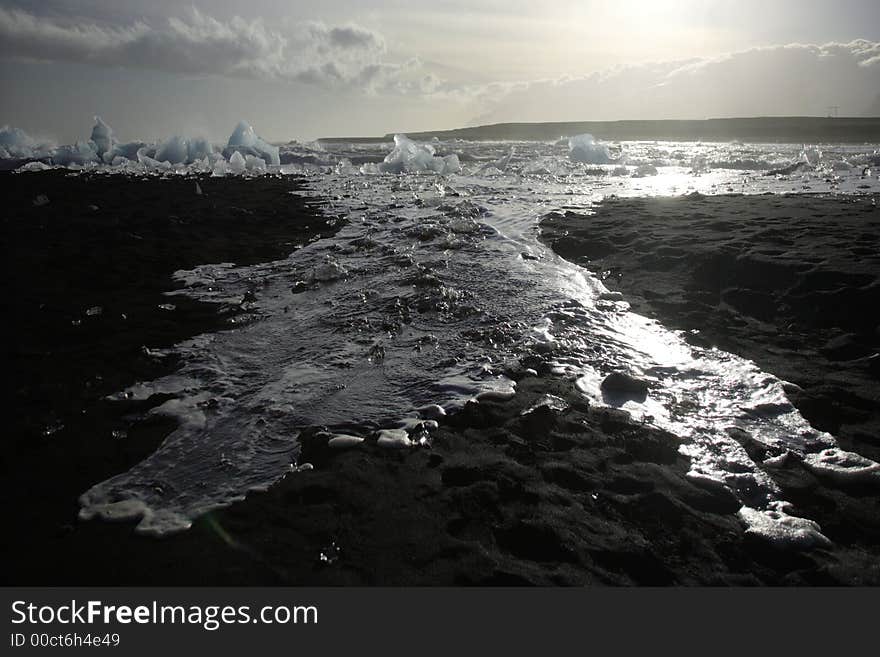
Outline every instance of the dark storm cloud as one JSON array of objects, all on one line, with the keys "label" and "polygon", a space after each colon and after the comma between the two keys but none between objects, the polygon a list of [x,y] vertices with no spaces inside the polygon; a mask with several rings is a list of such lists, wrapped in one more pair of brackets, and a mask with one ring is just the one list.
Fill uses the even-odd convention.
[{"label": "dark storm cloud", "polygon": [[237,16],[223,22],[194,9],[184,18],[172,17],[157,25],[139,21],[122,25],[104,24],[82,19],[40,17],[27,11],[0,8],[0,56],[50,61],[80,62],[94,65],[154,69],[175,73],[300,81],[319,84],[361,84],[375,78],[375,67],[395,68],[379,60],[386,50],[382,35],[357,25],[329,26],[318,21],[270,27],[261,19],[247,20]]}]

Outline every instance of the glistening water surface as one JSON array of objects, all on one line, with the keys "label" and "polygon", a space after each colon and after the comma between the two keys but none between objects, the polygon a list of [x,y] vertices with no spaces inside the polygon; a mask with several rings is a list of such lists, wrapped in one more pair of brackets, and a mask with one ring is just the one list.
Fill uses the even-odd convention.
[{"label": "glistening water surface", "polygon": [[[181,423],[154,454],[130,470],[92,487],[81,499],[83,517],[137,518],[139,532],[162,534],[187,528],[196,516],[267,487],[296,467],[298,432],[318,424],[338,433],[363,435],[382,428],[403,428],[415,447],[429,441],[436,404],[450,412],[471,398],[508,396],[515,386],[506,376],[527,354],[549,354],[557,376],[569,378],[590,402],[618,407],[683,438],[682,450],[692,458],[691,478],[702,486],[728,486],[744,504],[740,515],[750,528],[772,540],[806,547],[826,542],[815,522],[790,515],[775,483],[728,433],[735,426],[773,447],[772,454],[810,453],[819,466],[841,467],[834,452],[818,457],[835,439],[812,429],[789,402],[779,380],[736,355],[688,345],[681,335],[637,314],[588,271],[557,256],[538,240],[538,221],[549,212],[570,208],[584,211],[609,194],[632,196],[738,192],[755,193],[826,192],[872,194],[880,190],[876,174],[870,170],[876,147],[808,149],[775,145],[622,144],[611,165],[575,164],[554,144],[457,142],[437,145],[439,153],[459,153],[465,168],[459,173],[376,174],[370,159],[387,151],[375,146],[336,145],[332,151],[311,149],[310,162],[322,158],[328,165],[286,165],[275,170],[308,174],[308,193],[326,200],[326,212],[346,222],[335,237],[300,246],[284,260],[246,267],[220,263],[176,273],[187,296],[242,306],[230,330],[202,336],[175,347],[184,364],[173,376],[139,384],[119,395],[142,398],[160,392],[174,395],[152,412],[175,416]],[[608,395],[599,386],[606,374],[623,370],[649,383],[647,395]]]}]

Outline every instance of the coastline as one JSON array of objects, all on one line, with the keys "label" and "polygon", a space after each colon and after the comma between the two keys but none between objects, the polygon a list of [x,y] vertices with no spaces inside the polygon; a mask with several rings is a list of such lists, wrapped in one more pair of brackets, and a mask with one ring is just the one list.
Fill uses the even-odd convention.
[{"label": "coastline", "polygon": [[[550,375],[549,361],[537,356],[522,364],[516,396],[509,400],[472,403],[442,421],[430,449],[388,450],[376,447],[374,437],[357,449],[331,451],[318,430],[303,432],[303,457],[315,470],[291,474],[266,492],[198,519],[190,531],[160,539],[134,535],[130,524],[76,521],[76,497],[90,485],[148,455],[172,428],[167,421],[138,419],[148,405],[103,400],[129,383],[173,370],[174,363],[145,357],[140,348],[169,346],[187,336],[224,327],[217,307],[174,297],[174,311],[161,310],[173,270],[213,261],[259,262],[284,256],[295,244],[336,231],[296,191],[297,180],[271,178],[240,181],[197,179],[204,194],[195,194],[195,179],[150,180],[40,173],[5,179],[15,210],[5,224],[14,314],[17,332],[11,363],[21,377],[15,396],[14,448],[4,451],[4,500],[15,529],[3,548],[6,583],[49,584],[540,585],[732,585],[875,584],[880,582],[880,517],[876,490],[830,486],[795,463],[772,473],[798,508],[821,522],[834,547],[798,553],[779,550],[746,533],[736,514],[740,504],[724,490],[700,488],[686,478],[688,463],[673,435],[631,421],[622,412],[587,406],[572,383]],[[699,339],[728,338],[732,351],[749,343],[766,349],[769,335],[728,320],[712,325],[713,308],[688,317],[681,308],[694,293],[683,272],[665,266],[670,239],[685,251],[711,231],[694,199],[637,199],[607,203],[590,222],[567,214],[544,223],[545,237],[561,255],[584,265],[610,268],[595,252],[596,244],[623,245],[626,241],[579,230],[606,219],[610,234],[664,219],[655,206],[683,204],[690,223],[645,241],[645,254],[630,253],[620,280],[666,290],[661,299],[684,298],[663,317],[673,328],[684,317],[705,324]],[[739,226],[744,204],[778,201],[780,221],[792,213],[807,222],[818,220],[812,198],[784,197],[711,197],[709,215],[726,219],[729,242],[746,240],[753,251],[773,237]],[[663,304],[636,303],[638,288],[621,288],[637,309],[650,314]],[[731,309],[750,328],[749,305]],[[804,265],[807,256],[795,247],[790,257]],[[32,205],[38,193],[50,198],[47,206]],[[824,246],[829,233],[810,238]],[[662,264],[645,268],[642,256]],[[101,314],[83,314],[100,302]],[[63,428],[44,434],[56,419]],[[847,251],[837,234],[843,265]]]}]

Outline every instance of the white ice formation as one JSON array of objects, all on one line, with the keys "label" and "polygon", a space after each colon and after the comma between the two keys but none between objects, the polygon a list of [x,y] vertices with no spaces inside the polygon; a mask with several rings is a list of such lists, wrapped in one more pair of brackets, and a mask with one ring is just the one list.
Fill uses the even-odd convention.
[{"label": "white ice formation", "polygon": [[589,164],[608,164],[612,162],[611,154],[608,147],[605,143],[598,141],[590,134],[582,134],[570,138],[568,141],[569,149],[569,156],[571,160]]}]

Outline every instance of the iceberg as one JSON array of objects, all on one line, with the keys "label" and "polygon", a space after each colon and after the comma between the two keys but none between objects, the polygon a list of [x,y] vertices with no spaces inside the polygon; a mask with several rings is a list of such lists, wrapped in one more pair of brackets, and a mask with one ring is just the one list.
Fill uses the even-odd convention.
[{"label": "iceberg", "polygon": [[90,163],[99,163],[100,159],[93,142],[89,141],[87,142],[77,142],[73,145],[64,145],[60,146],[51,153],[51,159],[54,164],[66,166],[75,165],[82,165]]},{"label": "iceberg", "polygon": [[[90,140],[94,147],[95,152],[102,157],[108,153],[112,153],[116,143],[112,129],[98,116],[94,116],[95,124],[93,127]],[[111,156],[110,161],[113,161]]]},{"label": "iceberg", "polygon": [[570,150],[569,155],[570,159],[577,162],[592,164],[608,164],[612,162],[611,154],[608,147],[605,143],[597,141],[591,134],[582,134],[569,138],[568,145]]},{"label": "iceberg", "polygon": [[54,146],[46,143],[40,143],[20,128],[3,125],[0,129],[0,159],[39,159],[49,157],[54,150]]},{"label": "iceberg", "polygon": [[[267,173],[272,165],[280,165],[279,148],[269,144],[256,135],[253,128],[243,120],[237,125],[223,151],[205,138],[194,138],[175,135],[161,142],[134,141],[125,143],[118,142],[111,127],[100,116],[95,116],[90,138],[71,145],[56,146],[39,142],[20,129],[4,125],[0,130],[0,160],[27,161],[41,161],[45,164],[78,168],[89,166],[108,165],[123,171],[136,172],[146,170],[158,173],[174,170],[219,175],[252,173]],[[19,167],[20,162],[13,162],[13,166]],[[36,171],[37,166],[25,170]]]},{"label": "iceberg", "polygon": [[461,171],[461,165],[457,155],[453,154],[442,157],[435,155],[436,151],[433,145],[427,144],[420,144],[401,134],[395,134],[394,139],[394,148],[384,159],[378,168],[382,173],[405,173],[427,171],[433,171],[440,174],[457,173]]},{"label": "iceberg", "polygon": [[231,160],[233,153],[237,152],[244,156],[251,155],[262,159],[271,165],[280,165],[279,147],[270,144],[257,136],[252,126],[242,120],[235,128],[228,141],[227,146],[223,153],[225,157]]},{"label": "iceberg", "polygon": [[210,157],[214,152],[214,148],[206,139],[200,138],[189,139],[179,136],[174,136],[163,142],[157,149],[153,159],[162,162],[168,162],[172,164],[191,164]]},{"label": "iceberg", "polygon": [[144,142],[136,141],[123,144],[116,144],[111,151],[106,153],[102,156],[104,161],[113,165],[119,160],[138,161],[137,153],[148,145]]}]

